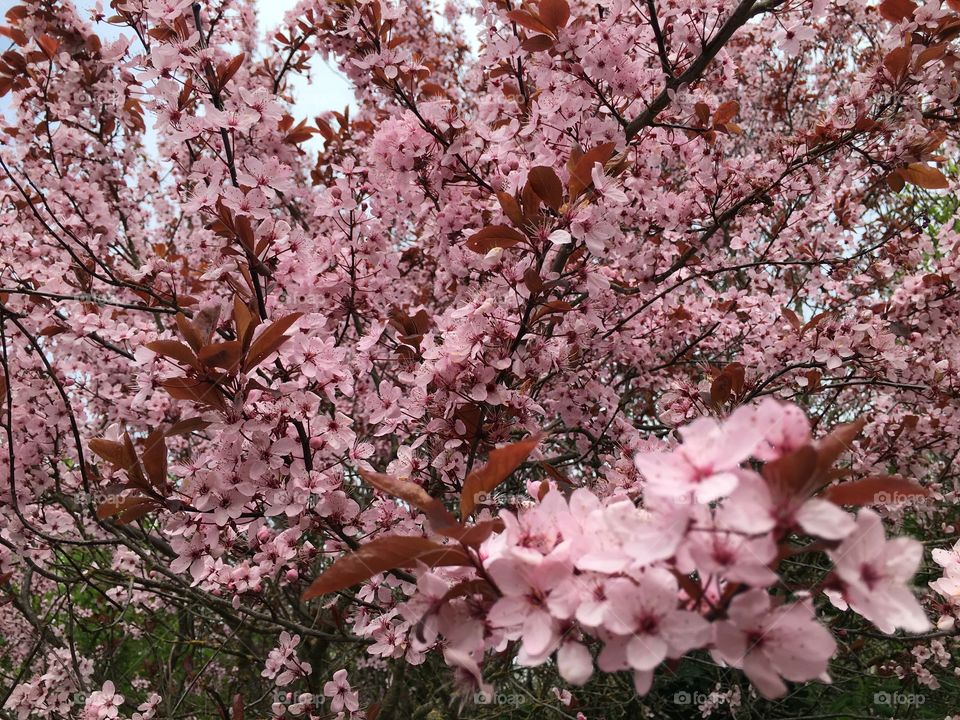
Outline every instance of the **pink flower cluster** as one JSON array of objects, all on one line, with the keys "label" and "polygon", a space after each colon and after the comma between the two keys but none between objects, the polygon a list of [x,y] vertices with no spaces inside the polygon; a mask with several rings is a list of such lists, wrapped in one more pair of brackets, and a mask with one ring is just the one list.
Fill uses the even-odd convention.
[{"label": "pink flower cluster", "polygon": [[83,709],[83,720],[111,720],[119,716],[119,708],[124,702],[124,697],[116,692],[114,683],[106,680],[100,690],[92,692],[85,702]]},{"label": "pink flower cluster", "polygon": [[[567,497],[556,487],[518,513],[500,512],[505,529],[480,546],[484,573],[500,595],[483,617],[470,618],[465,604],[441,605],[449,586],[436,572],[423,574],[407,612],[421,618],[421,635],[444,634],[448,662],[473,671],[483,650],[518,641],[518,663],[534,667],[555,654],[560,675],[573,685],[587,682],[596,667],[605,672],[632,670],[638,693],[648,692],[657,666],[697,649],[708,649],[716,662],[743,669],[763,697],[781,697],[787,690],[784,681],[830,680],[826,668],[837,647],[832,634],[817,620],[814,605],[820,591],[826,591],[889,634],[900,628],[919,633],[930,626],[908,584],[921,561],[922,545],[909,537],[886,540],[879,516],[864,508],[855,518],[828,500],[813,496],[809,484],[788,482],[774,472],[756,469],[761,462],[785,475],[803,471],[792,464],[817,451],[806,417],[795,407],[769,400],[739,409],[722,423],[705,417],[681,430],[682,443],[669,450],[637,454],[636,463],[642,476],[634,493],[618,493],[602,498],[587,488],[578,488]],[[778,573],[778,560],[792,551],[789,536],[808,536],[826,547],[835,569],[819,588],[789,588]]]},{"label": "pink flower cluster", "polygon": [[960,605],[960,540],[949,550],[939,548],[932,550],[932,558],[943,570],[942,576],[936,580],[930,583],[930,587],[948,600],[952,605]]},{"label": "pink flower cluster", "polygon": [[[765,696],[782,695],[786,683],[827,678],[837,608],[857,633],[868,622],[885,633],[929,626],[908,584],[922,556],[917,541],[885,537],[895,524],[881,501],[831,494],[831,484],[891,474],[917,479],[937,501],[904,520],[933,547],[954,535],[960,437],[960,242],[949,157],[960,141],[955,78],[960,4],[901,0],[785,2],[446,1],[443,21],[427,0],[298,0],[276,27],[265,27],[247,0],[124,0],[96,3],[88,23],[72,2],[16,2],[4,19],[0,80],[4,138],[0,151],[0,591],[1,673],[17,680],[0,698],[5,713],[49,719],[80,714],[72,693],[95,687],[90,714],[118,714],[119,691],[144,719],[159,712],[148,676],[102,684],[106,659],[147,641],[141,611],[163,614],[198,605],[196,633],[225,648],[205,671],[227,677],[241,622],[265,663],[241,688],[260,713],[277,687],[303,710],[324,688],[310,672],[332,672],[331,705],[353,714],[383,665],[426,674],[441,654],[461,679],[486,690],[485,653],[498,650],[526,665],[553,663],[573,685],[597,672],[630,671],[643,691],[661,670],[691,652],[743,670]],[[441,544],[461,564],[416,572],[411,556],[373,574],[348,573],[334,608],[307,624],[303,592],[339,562],[395,538]],[[442,533],[417,500],[453,513],[464,486],[497,448],[542,431],[539,449],[455,521],[483,539],[462,543]],[[349,110],[295,101],[324,60],[350,81]],[[117,642],[66,642],[100,610],[87,585],[94,580],[118,609]],[[833,468],[844,442],[815,440],[807,410],[820,429],[870,415],[849,470]],[[943,569],[930,609],[952,623],[960,587],[958,549],[934,554]],[[195,715],[210,698],[186,663],[173,670],[188,692],[176,714]],[[405,484],[400,496],[363,482],[372,470]],[[97,563],[96,577],[74,566],[78,555]]]},{"label": "pink flower cluster", "polygon": [[281,633],[278,646],[270,651],[261,675],[266,678],[273,680],[276,686],[281,687],[288,685],[295,680],[310,675],[312,668],[309,662],[302,661],[297,657],[296,648],[300,642],[300,635],[291,635],[285,631]]}]

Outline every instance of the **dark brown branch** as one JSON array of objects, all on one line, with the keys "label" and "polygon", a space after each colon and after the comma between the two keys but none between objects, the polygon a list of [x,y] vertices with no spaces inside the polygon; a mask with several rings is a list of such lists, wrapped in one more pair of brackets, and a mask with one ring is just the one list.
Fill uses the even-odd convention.
[{"label": "dark brown branch", "polygon": [[669,77],[667,84],[641,113],[626,126],[625,133],[629,142],[640,130],[649,125],[669,104],[671,91],[682,85],[689,85],[699,79],[711,61],[727,43],[736,31],[754,15],[771,10],[781,4],[784,0],[773,0],[758,5],[756,0],[742,0],[720,29],[704,47],[701,53],[679,77]]}]

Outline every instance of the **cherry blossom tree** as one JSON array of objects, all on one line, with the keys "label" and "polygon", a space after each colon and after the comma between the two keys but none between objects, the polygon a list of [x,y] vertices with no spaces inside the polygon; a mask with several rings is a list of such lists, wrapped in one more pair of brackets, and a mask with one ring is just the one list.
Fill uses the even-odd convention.
[{"label": "cherry blossom tree", "polygon": [[[261,26],[253,0],[117,0],[86,13],[67,0],[22,0],[5,14],[0,84],[6,114],[0,138],[0,718],[542,718],[853,715],[945,717],[958,708],[960,576],[957,455],[960,451],[960,237],[954,188],[960,123],[960,1],[912,0],[525,0],[301,0],[278,27]],[[309,117],[299,103],[320,63],[332,62],[353,87],[354,104]]]}]

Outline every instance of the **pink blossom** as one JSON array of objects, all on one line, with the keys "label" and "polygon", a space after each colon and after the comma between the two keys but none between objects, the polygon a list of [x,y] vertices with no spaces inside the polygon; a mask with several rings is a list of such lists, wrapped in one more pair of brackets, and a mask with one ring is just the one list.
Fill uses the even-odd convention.
[{"label": "pink blossom", "polygon": [[754,589],[737,596],[730,605],[728,619],[715,625],[715,648],[712,652],[716,658],[732,666],[742,668],[760,693],[767,698],[782,697],[788,690],[782,679],[798,682],[820,679],[828,682],[827,663],[836,650],[836,642],[828,631],[814,620],[812,608],[807,603],[794,603],[777,607],[772,607],[771,598],[766,591]]},{"label": "pink blossom", "polygon": [[104,682],[100,690],[95,691],[88,697],[84,706],[84,717],[93,720],[107,720],[119,717],[119,708],[124,702],[124,697],[116,693],[114,683],[108,680]]},{"label": "pink blossom", "polygon": [[359,708],[358,692],[351,690],[351,686],[347,679],[347,669],[340,669],[334,673],[332,680],[325,683],[323,693],[326,697],[331,698],[331,703],[330,707],[331,711],[335,713],[340,712],[345,709],[351,712],[356,712]]},{"label": "pink blossom", "polygon": [[709,639],[709,624],[697,614],[676,608],[678,587],[674,576],[662,569],[647,570],[636,582],[624,579],[610,583],[607,591],[610,601],[610,610],[605,622],[606,630],[621,635],[629,635],[625,649],[627,661],[634,670],[645,672],[652,670],[667,657],[679,657],[694,648],[704,645]]},{"label": "pink blossom", "polygon": [[697,502],[709,502],[732,492],[737,486],[739,465],[754,452],[760,441],[756,433],[757,419],[753,408],[741,408],[723,426],[711,418],[699,418],[681,430],[682,444],[670,452],[639,453],[635,459],[638,468],[646,480],[650,491],[655,494],[680,498],[692,493]]},{"label": "pink blossom", "polygon": [[812,28],[799,24],[795,24],[788,28],[784,28],[780,30],[774,35],[774,39],[779,42],[780,48],[787,54],[795,54],[799,52],[803,42],[815,38],[815,33]]},{"label": "pink blossom", "polygon": [[571,572],[571,566],[565,559],[547,560],[532,566],[518,566],[511,560],[504,558],[491,562],[487,570],[503,595],[488,612],[487,619],[493,626],[507,629],[522,640],[523,651],[533,664],[539,664],[551,653],[559,639],[559,625],[549,612],[547,605],[549,592]]},{"label": "pink blossom", "polygon": [[591,171],[591,175],[593,182],[593,191],[596,198],[601,201],[605,201],[612,205],[619,205],[627,202],[627,197],[621,188],[619,188],[615,182],[605,174],[602,166],[598,163],[595,163]]},{"label": "pink blossom", "polygon": [[938,548],[932,550],[932,559],[944,569],[942,577],[930,582],[930,587],[943,596],[953,601],[960,601],[960,541],[949,550]]},{"label": "pink blossom", "polygon": [[912,538],[900,537],[886,541],[881,517],[870,509],[861,509],[857,515],[856,528],[830,555],[835,565],[835,572],[842,585],[843,597],[851,608],[875,624],[882,632],[893,633],[898,627],[916,633],[927,631],[930,627],[929,620],[907,584],[916,572],[922,559],[923,546]]}]

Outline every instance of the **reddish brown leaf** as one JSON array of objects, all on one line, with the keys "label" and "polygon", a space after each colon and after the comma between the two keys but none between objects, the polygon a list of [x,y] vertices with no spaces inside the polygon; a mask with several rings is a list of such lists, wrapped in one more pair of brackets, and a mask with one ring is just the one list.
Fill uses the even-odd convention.
[{"label": "reddish brown leaf", "polygon": [[699,600],[703,592],[699,582],[691,577],[674,569],[671,571],[677,579],[679,585],[684,591],[688,597],[696,601]]},{"label": "reddish brown leaf", "polygon": [[615,148],[615,143],[604,143],[589,150],[578,159],[570,171],[570,177],[568,183],[568,195],[571,202],[592,184],[592,170],[596,163],[605,164],[610,158]]},{"label": "reddish brown leaf", "polygon": [[469,567],[473,565],[473,559],[461,548],[454,545],[444,545],[435,543],[433,548],[426,549],[400,567],[414,567],[421,563],[429,567],[452,566],[458,566]]},{"label": "reddish brown leaf", "polygon": [[905,75],[909,67],[911,55],[911,47],[908,45],[896,48],[888,53],[884,58],[883,64],[890,74],[891,78],[898,83]]},{"label": "reddish brown leaf", "polygon": [[491,451],[486,465],[470,474],[464,483],[461,493],[460,512],[462,519],[472,514],[480,495],[486,496],[517,469],[537,446],[541,438],[539,434],[516,443]]},{"label": "reddish brown leaf", "polygon": [[303,314],[296,311],[277,320],[260,332],[251,345],[243,367],[244,373],[256,367],[264,360],[283,345],[291,337],[283,334]]},{"label": "reddish brown leaf", "polygon": [[136,457],[131,457],[124,443],[100,438],[96,438],[89,441],[90,450],[100,457],[116,467],[125,470],[130,468],[136,461]]},{"label": "reddish brown leaf", "polygon": [[49,59],[53,59],[55,56],[60,44],[56,39],[44,34],[37,38],[37,42],[40,46],[45,56]]},{"label": "reddish brown leaf", "polygon": [[816,448],[818,458],[816,476],[821,485],[826,482],[835,463],[844,453],[852,449],[852,443],[862,431],[866,423],[865,419],[861,418],[853,422],[836,427],[831,433],[817,442]]},{"label": "reddish brown leaf", "polygon": [[881,16],[894,23],[899,23],[905,19],[912,18],[917,6],[912,0],[885,0],[879,5],[878,9]]},{"label": "reddish brown leaf", "polygon": [[159,383],[174,399],[191,401],[218,409],[224,409],[225,405],[221,392],[217,386],[210,382],[186,378],[170,378]]},{"label": "reddish brown leaf", "polygon": [[802,322],[796,312],[785,306],[781,310],[782,315],[798,333],[802,328]]},{"label": "reddish brown leaf", "polygon": [[898,192],[904,188],[905,182],[902,174],[898,170],[894,170],[886,176],[886,181],[891,190]]},{"label": "reddish brown leaf", "polygon": [[510,194],[502,192],[498,192],[497,197],[503,212],[515,225],[522,226],[524,222],[524,218],[517,200]]},{"label": "reddish brown leaf", "polygon": [[422,309],[411,317],[403,308],[395,308],[391,311],[390,324],[398,330],[397,340],[403,344],[419,350],[425,332],[429,329],[430,323],[429,315]]},{"label": "reddish brown leaf", "polygon": [[219,88],[223,89],[229,81],[236,73],[240,68],[245,58],[245,53],[240,53],[223,65],[221,67],[218,72]]},{"label": "reddish brown leaf", "polygon": [[379,573],[398,568],[415,567],[420,561],[430,567],[445,566],[470,566],[473,562],[463,549],[455,545],[445,546],[423,537],[390,535],[378,538],[337,560],[314,580],[301,597],[306,600],[348,588],[366,580]]},{"label": "reddish brown leaf", "polygon": [[96,54],[100,52],[102,48],[102,42],[97,34],[90,34],[85,39],[85,46],[88,52],[92,54]]},{"label": "reddish brown leaf", "polygon": [[521,48],[529,53],[541,52],[549,49],[553,47],[555,41],[551,36],[539,34],[525,39],[521,42]]},{"label": "reddish brown leaf", "polygon": [[253,332],[259,324],[259,319],[240,298],[239,295],[235,295],[233,317],[237,337],[244,351],[248,349],[253,336]]},{"label": "reddish brown leaf", "polygon": [[198,360],[209,367],[216,367],[231,371],[235,371],[238,367],[240,363],[242,351],[241,342],[238,340],[211,344],[204,347],[197,355]]},{"label": "reddish brown leaf", "polygon": [[947,16],[940,19],[935,30],[935,38],[941,41],[948,42],[956,38],[960,33],[960,18]]},{"label": "reddish brown leaf", "polygon": [[917,69],[921,68],[930,61],[943,58],[948,48],[948,43],[941,43],[927,48],[918,55],[914,62],[914,67]]},{"label": "reddish brown leaf", "polygon": [[931,494],[929,490],[905,478],[889,476],[872,476],[860,480],[842,483],[828,487],[823,493],[825,498],[839,505],[849,505],[896,504],[908,498],[917,497],[927,497]]},{"label": "reddish brown leaf", "polygon": [[550,477],[562,487],[571,488],[575,487],[568,477],[555,467],[546,461],[540,461],[539,464]]},{"label": "reddish brown leaf", "polygon": [[509,248],[527,240],[523,234],[505,225],[491,225],[480,230],[467,239],[466,244],[467,248],[480,254],[485,254],[495,247]]},{"label": "reddish brown leaf", "polygon": [[2,26],[0,29],[0,36],[6,36],[18,45],[22,46],[27,45],[29,40],[26,34],[20,28],[6,26]]},{"label": "reddish brown leaf", "polygon": [[729,122],[738,114],[740,107],[737,101],[732,100],[722,103],[714,112],[712,121],[714,126],[722,126]]},{"label": "reddish brown leaf", "polygon": [[570,17],[570,8],[566,0],[540,0],[539,7],[539,16],[541,21],[553,30],[554,34],[561,28],[566,26]]},{"label": "reddish brown leaf", "polygon": [[144,344],[146,348],[162,356],[172,358],[182,365],[190,367],[197,367],[197,358],[192,349],[180,341],[170,340],[159,340]]},{"label": "reddish brown leaf", "polygon": [[722,131],[725,131],[730,134],[741,135],[744,133],[741,127],[735,123],[731,122],[728,122],[719,127],[715,128]]},{"label": "reddish brown leaf", "polygon": [[801,335],[812,329],[816,328],[822,321],[828,318],[833,314],[830,310],[824,311],[813,316],[803,327],[801,331]]},{"label": "reddish brown leaf", "polygon": [[122,525],[128,524],[134,522],[159,509],[161,505],[153,501],[147,501],[128,508],[122,511],[117,517],[117,524]]},{"label": "reddish brown leaf", "polygon": [[490,79],[494,79],[511,73],[513,69],[512,64],[502,60],[497,66],[490,70],[488,74]]},{"label": "reddish brown leaf", "polygon": [[507,17],[515,23],[535,33],[552,34],[552,30],[537,17],[524,10],[514,10],[507,13]]},{"label": "reddish brown leaf", "polygon": [[421,84],[419,88],[421,96],[426,97],[434,96],[439,97],[443,97],[447,95],[446,91],[438,84],[429,82]]},{"label": "reddish brown leaf", "polygon": [[182,313],[178,313],[175,318],[179,330],[181,334],[193,350],[197,352],[210,341],[219,319],[219,307],[215,306],[199,311],[191,322]]},{"label": "reddish brown leaf", "polygon": [[710,107],[704,102],[701,101],[694,104],[694,113],[701,127],[705,127],[709,124],[710,114]]},{"label": "reddish brown leaf", "polygon": [[549,301],[539,306],[531,317],[531,323],[535,322],[540,319],[549,314],[564,313],[572,311],[574,308],[569,302],[558,300]]},{"label": "reddish brown leaf", "polygon": [[543,280],[535,268],[531,267],[524,272],[523,280],[525,285],[532,295],[540,293],[544,289],[544,284]]},{"label": "reddish brown leaf", "polygon": [[526,221],[534,221],[538,215],[541,202],[540,198],[534,190],[532,184],[527,181],[521,190],[521,200],[523,208],[524,217]]},{"label": "reddish brown leaf", "polygon": [[324,138],[326,142],[332,142],[337,136],[329,122],[321,117],[317,116],[314,120],[320,133]]},{"label": "reddish brown leaf", "polygon": [[27,73],[27,63],[24,57],[19,53],[12,50],[8,50],[0,55],[3,61],[18,73]]},{"label": "reddish brown leaf", "polygon": [[256,251],[255,244],[256,240],[250,217],[246,215],[237,215],[235,218],[235,234],[241,245],[245,250],[255,255]]},{"label": "reddish brown leaf", "polygon": [[710,390],[711,401],[716,408],[722,405],[730,398],[733,390],[732,379],[727,373],[720,373],[712,382]]},{"label": "reddish brown leaf", "polygon": [[761,472],[776,497],[795,497],[808,495],[813,492],[814,477],[818,461],[818,454],[812,446],[808,445],[800,448],[764,465]]},{"label": "reddish brown leaf", "polygon": [[504,529],[503,520],[495,519],[482,521],[472,525],[456,524],[452,526],[435,530],[440,534],[468,546],[475,547],[481,545],[493,532],[500,532]]},{"label": "reddish brown leaf", "polygon": [[315,134],[319,132],[316,128],[306,125],[307,120],[302,120],[297,126],[290,130],[284,138],[284,142],[288,144],[298,144],[307,141]]},{"label": "reddish brown leaf", "polygon": [[536,166],[529,171],[528,180],[533,190],[546,205],[555,211],[559,211],[563,201],[563,186],[554,169],[546,166]]},{"label": "reddish brown leaf", "polygon": [[440,500],[432,497],[420,486],[412,482],[389,475],[359,469],[359,473],[366,482],[380,491],[394,496],[401,499],[424,512],[427,516],[435,530],[453,525],[456,521]]},{"label": "reddish brown leaf", "polygon": [[210,423],[198,417],[194,417],[178,421],[171,426],[166,432],[166,436],[169,437],[188,434],[206,428]]},{"label": "reddish brown leaf", "polygon": [[722,374],[729,376],[731,380],[732,391],[735,397],[739,397],[743,391],[745,383],[745,368],[740,362],[731,362],[723,369]]},{"label": "reddish brown leaf", "polygon": [[905,181],[922,188],[929,189],[943,189],[949,187],[949,182],[942,172],[936,168],[923,163],[913,163],[903,168],[899,168],[898,171]]},{"label": "reddish brown leaf", "polygon": [[730,399],[739,397],[742,393],[745,381],[745,368],[741,363],[733,362],[724,367],[711,384],[711,400],[715,406],[719,407]]},{"label": "reddish brown leaf", "polygon": [[98,519],[103,519],[123,513],[130,510],[147,506],[147,512],[158,507],[157,503],[150,498],[138,495],[134,495],[114,500],[107,501],[99,505],[96,510],[96,515]]},{"label": "reddish brown leaf", "polygon": [[164,432],[158,429],[153,431],[146,439],[141,456],[142,463],[147,476],[155,488],[164,488],[167,481],[167,450]]},{"label": "reddish brown leaf", "polygon": [[126,469],[128,477],[128,485],[145,490],[150,489],[150,485],[143,473],[142,467],[135,448],[131,439],[128,433],[124,432],[122,439],[124,446],[124,451],[126,456],[133,459]]}]

